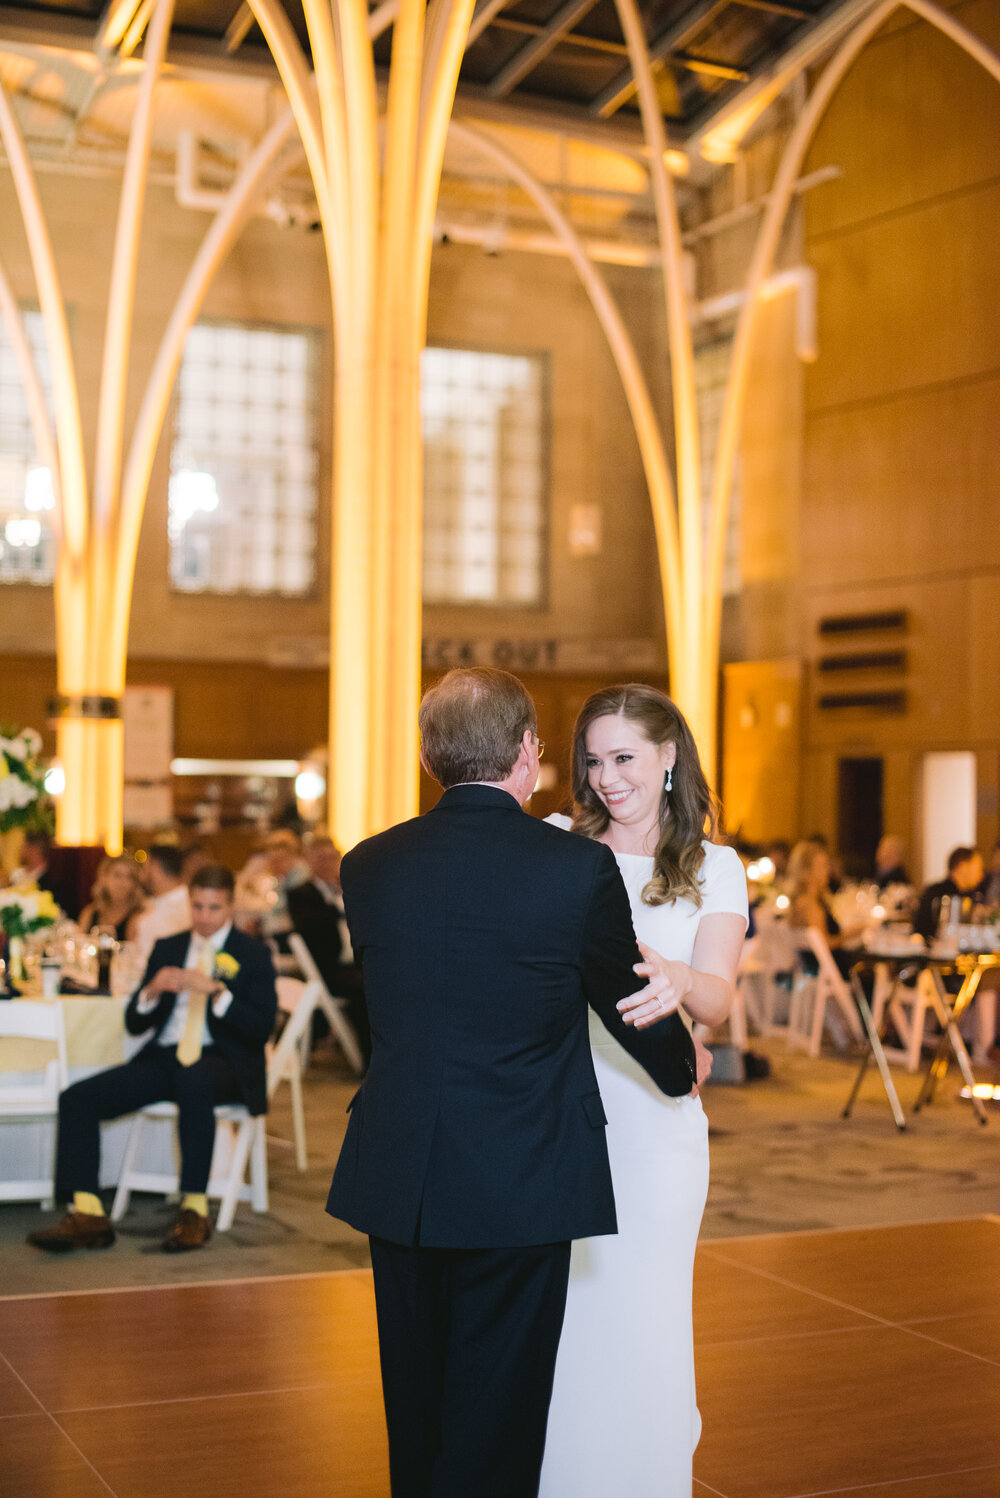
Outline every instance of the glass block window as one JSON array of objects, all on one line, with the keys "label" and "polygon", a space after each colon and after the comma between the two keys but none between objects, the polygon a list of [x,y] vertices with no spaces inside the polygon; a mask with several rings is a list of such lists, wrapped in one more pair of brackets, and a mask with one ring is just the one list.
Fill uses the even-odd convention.
[{"label": "glass block window", "polygon": [[548,407],[545,357],[428,347],[422,359],[422,424],[424,451],[423,597],[426,603],[536,605],[544,595],[547,504],[547,441]]},{"label": "glass block window", "polygon": [[[42,465],[37,451],[20,372],[6,329],[0,323],[0,583],[52,584],[56,565],[56,550],[52,524],[55,501],[50,470]],[[51,417],[52,413],[51,380],[41,314],[31,310],[24,314],[25,327]]]},{"label": "glass block window", "polygon": [[[694,349],[694,370],[698,415],[704,543],[707,548],[710,533],[709,512],[715,461],[732,347],[732,339],[723,339]],[[737,452],[730,495],[723,576],[723,595],[728,596],[739,593],[741,584],[740,561],[741,472],[740,458]]]},{"label": "glass block window", "polygon": [[296,597],[310,592],[314,582],[319,465],[318,426],[319,344],[311,332],[240,325],[197,324],[188,335],[179,376],[170,470],[168,512],[171,584],[181,592],[279,594]]}]

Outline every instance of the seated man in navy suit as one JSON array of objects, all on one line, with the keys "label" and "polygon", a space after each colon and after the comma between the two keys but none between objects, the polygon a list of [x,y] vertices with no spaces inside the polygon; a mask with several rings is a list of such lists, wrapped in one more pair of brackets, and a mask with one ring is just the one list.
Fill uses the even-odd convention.
[{"label": "seated man in navy suit", "polygon": [[193,875],[190,888],[191,930],[155,942],[142,984],[128,1004],[124,1023],[133,1036],[149,1032],[149,1039],[130,1061],[71,1086],[60,1097],[56,1176],[56,1196],[73,1199],[70,1211],[56,1226],[27,1235],[29,1244],[50,1252],[111,1246],[116,1236],[99,1197],[100,1123],[166,1099],[177,1103],[183,1198],[177,1220],[161,1246],[169,1253],[201,1248],[212,1235],[206,1194],[215,1136],[215,1104],[239,1102],[254,1116],[267,1111],[265,1048],[276,1019],[276,995],[273,965],[267,948],[232,925],[234,877],[224,866],[209,865]]}]

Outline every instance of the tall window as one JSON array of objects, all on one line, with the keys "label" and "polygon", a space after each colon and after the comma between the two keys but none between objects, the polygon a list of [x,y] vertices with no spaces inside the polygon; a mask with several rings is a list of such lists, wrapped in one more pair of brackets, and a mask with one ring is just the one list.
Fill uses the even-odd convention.
[{"label": "tall window", "polygon": [[[56,561],[52,517],[55,502],[51,474],[41,463],[34,440],[24,388],[12,346],[4,328],[0,324],[0,582],[48,585],[53,581]],[[51,416],[52,412],[51,383],[42,316],[37,312],[26,312],[23,319]]]},{"label": "tall window", "polygon": [[422,424],[424,448],[424,526],[423,597],[429,603],[539,604],[543,599],[547,494],[547,385],[545,357],[428,347],[422,359]]},{"label": "tall window", "polygon": [[[709,506],[727,378],[732,350],[732,339],[723,339],[694,349],[694,370],[698,418],[704,541],[707,548],[709,533]],[[734,466],[728,515],[723,573],[723,595],[728,596],[740,592],[741,467],[738,454]]]},{"label": "tall window", "polygon": [[317,429],[318,339],[309,332],[258,328],[240,325],[197,324],[189,333],[179,377],[169,488],[170,579],[175,589],[186,592],[307,594],[314,582],[319,459]]}]

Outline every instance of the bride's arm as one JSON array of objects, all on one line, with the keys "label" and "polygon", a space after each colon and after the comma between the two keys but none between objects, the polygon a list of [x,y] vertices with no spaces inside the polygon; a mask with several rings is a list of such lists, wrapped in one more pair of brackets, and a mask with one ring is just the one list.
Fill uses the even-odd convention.
[{"label": "bride's arm", "polygon": [[636,973],[649,979],[648,989],[619,1002],[618,1007],[626,1024],[646,1029],[681,1005],[695,1021],[713,1027],[722,1023],[731,1009],[738,962],[747,924],[741,915],[713,912],[700,918],[690,964],[667,959],[640,942],[639,946],[645,961],[635,967]]}]

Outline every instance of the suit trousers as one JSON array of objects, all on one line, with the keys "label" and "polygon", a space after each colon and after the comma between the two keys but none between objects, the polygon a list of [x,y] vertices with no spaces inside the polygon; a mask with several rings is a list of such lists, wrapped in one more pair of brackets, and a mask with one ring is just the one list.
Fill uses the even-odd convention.
[{"label": "suit trousers", "polygon": [[136,1112],[151,1103],[170,1100],[178,1105],[178,1131],[181,1160],[180,1189],[186,1193],[204,1193],[208,1182],[215,1136],[215,1104],[243,1101],[234,1068],[215,1046],[205,1048],[200,1058],[190,1066],[183,1066],[176,1060],[176,1048],[149,1043],[127,1064],[100,1072],[67,1088],[60,1096],[56,1170],[56,1196],[64,1200],[77,1191],[98,1193],[100,1169],[100,1122]]},{"label": "suit trousers", "polygon": [[565,1307],[570,1257],[570,1242],[512,1249],[464,1250],[401,1246],[372,1236],[371,1241],[383,1387],[388,1431],[392,1498],[536,1498],[556,1356]]}]

